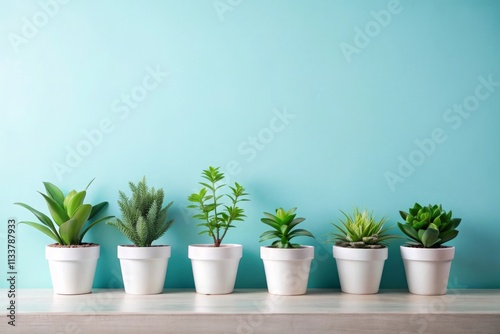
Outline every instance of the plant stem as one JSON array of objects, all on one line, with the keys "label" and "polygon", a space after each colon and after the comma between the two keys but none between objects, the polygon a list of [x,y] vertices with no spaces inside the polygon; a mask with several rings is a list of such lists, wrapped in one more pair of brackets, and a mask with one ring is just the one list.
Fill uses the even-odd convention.
[{"label": "plant stem", "polygon": [[[223,240],[226,234],[233,219],[233,218],[231,215],[228,220],[227,224],[222,236],[221,241]],[[240,197],[236,194],[234,198],[233,205],[232,209],[234,210],[236,207],[237,201],[238,203],[238,197]]]},{"label": "plant stem", "polygon": [[215,183],[212,178],[210,181],[211,181],[212,185],[212,189],[214,204],[214,216],[216,227],[216,237],[215,235],[213,236],[214,240],[214,246],[219,248],[222,240],[219,236],[218,216],[217,209],[217,201],[215,189]]},{"label": "plant stem", "polygon": [[[213,232],[212,228],[210,226],[210,221],[208,213],[206,213],[206,217],[207,225],[211,233],[211,235],[214,241],[214,245],[216,242],[216,240],[214,235]],[[201,212],[205,212],[205,207],[202,199],[199,200],[200,205],[200,209],[203,211]]]}]

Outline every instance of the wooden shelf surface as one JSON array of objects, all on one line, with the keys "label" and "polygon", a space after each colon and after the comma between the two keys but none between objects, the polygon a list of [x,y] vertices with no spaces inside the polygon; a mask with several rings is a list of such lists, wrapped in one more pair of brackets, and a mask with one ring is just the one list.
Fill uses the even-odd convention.
[{"label": "wooden shelf surface", "polygon": [[[305,296],[283,296],[271,295],[265,290],[249,290],[241,289],[227,295],[200,295],[191,290],[165,290],[163,294],[153,295],[128,295],[122,290],[95,289],[91,294],[70,296],[56,295],[49,289],[21,289],[17,291],[16,309],[16,327],[8,326],[6,316],[0,326],[2,333],[121,333],[298,333],[302,334],[325,333],[378,333],[389,334],[428,333],[468,333],[500,333],[500,290],[449,290],[446,296],[418,296],[399,290],[383,290],[374,295],[353,295],[342,293],[338,290],[310,289]],[[2,289],[1,296],[7,296],[7,290]],[[1,306],[5,315],[7,307]]]}]

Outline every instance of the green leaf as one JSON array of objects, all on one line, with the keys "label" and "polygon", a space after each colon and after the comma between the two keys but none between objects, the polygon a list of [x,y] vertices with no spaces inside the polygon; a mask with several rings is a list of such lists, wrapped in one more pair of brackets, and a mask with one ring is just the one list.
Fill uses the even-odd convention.
[{"label": "green leaf", "polygon": [[297,218],[295,219],[289,223],[289,228],[291,229],[297,225],[305,220],[304,218]]},{"label": "green leaf", "polygon": [[85,189],[86,191],[88,189],[91,184],[92,184],[95,179],[95,178],[91,180]]},{"label": "green leaf", "polygon": [[67,221],[60,226],[60,234],[64,241],[70,244],[79,244],[80,236],[80,232],[87,221],[91,211],[92,207],[90,204],[84,204],[79,207],[73,215],[70,220]]},{"label": "green leaf", "polygon": [[281,233],[284,235],[286,235],[287,234],[289,230],[288,231],[288,226],[286,225],[282,225],[280,228]]},{"label": "green leaf", "polygon": [[417,216],[419,211],[421,208],[421,207],[419,204],[417,207],[417,202],[414,207],[409,209],[409,214],[415,217]]},{"label": "green leaf", "polygon": [[59,226],[65,222],[69,219],[69,217],[63,207],[62,207],[58,204],[51,198],[42,193],[39,193],[43,196],[47,203],[47,205],[52,216],[57,225],[59,225]]},{"label": "green leaf", "polygon": [[17,224],[25,224],[31,226],[45,234],[60,244],[63,244],[62,240],[59,237],[59,236],[55,234],[48,228],[47,227],[37,223],[26,221],[22,221]]},{"label": "green leaf", "polygon": [[268,231],[261,234],[259,242],[261,242],[272,239],[279,238],[282,236],[276,231]]},{"label": "green leaf", "polygon": [[269,230],[269,231],[264,232],[259,236],[261,237],[268,236],[266,235],[271,235],[281,237],[281,233],[277,231],[273,230]]},{"label": "green leaf", "polygon": [[89,218],[92,207],[90,204],[84,204],[79,207],[71,217],[71,219],[73,219],[77,220],[78,224],[81,226],[87,222]]},{"label": "green leaf", "polygon": [[55,232],[56,231],[54,225],[52,221],[48,216],[37,210],[26,204],[17,202],[13,204],[18,205],[25,208],[34,214],[38,220],[53,231]]},{"label": "green leaf", "polygon": [[68,245],[75,245],[79,244],[78,241],[78,237],[79,231],[77,228],[77,223],[75,219],[69,219],[69,220],[62,224],[59,229],[60,235],[63,241],[63,244]]},{"label": "green leaf", "polygon": [[409,224],[404,224],[398,223],[398,226],[402,232],[410,238],[416,241],[420,244],[421,243],[417,230],[416,230]]},{"label": "green leaf", "polygon": [[276,229],[276,230],[280,230],[281,226],[273,220],[268,218],[261,218],[261,221],[266,224]]},{"label": "green leaf", "polygon": [[62,207],[64,207],[63,202],[64,204],[64,195],[62,191],[56,186],[53,184],[49,182],[43,182],[45,188],[49,197],[50,197],[57,203]]},{"label": "green leaf", "polygon": [[430,221],[431,215],[429,212],[424,212],[419,214],[419,219],[422,221],[426,221],[426,222]]},{"label": "green leaf", "polygon": [[113,216],[108,216],[101,218],[88,225],[81,233],[79,237],[78,243],[81,244],[83,239],[85,235],[91,228],[105,220],[110,219],[115,217]]},{"label": "green leaf", "polygon": [[452,215],[452,211],[450,210],[446,216],[446,220],[451,220]]},{"label": "green leaf", "polygon": [[275,217],[275,216],[270,213],[266,212],[263,213],[265,217],[269,218],[270,220],[274,221]]},{"label": "green leaf", "polygon": [[461,218],[453,218],[455,219],[451,219],[451,221],[453,225],[452,224],[452,229],[456,229],[460,224],[461,222]]},{"label": "green leaf", "polygon": [[86,195],[86,191],[80,191],[72,197],[67,206],[66,211],[68,216],[71,217],[80,206],[82,205]]},{"label": "green leaf", "polygon": [[[200,202],[200,198],[198,194],[194,193],[188,196],[188,201],[196,203],[198,203]],[[198,207],[195,205],[192,205],[188,206],[188,208],[193,208]]]},{"label": "green leaf", "polygon": [[438,236],[439,238],[439,231],[436,229],[432,228],[428,228],[428,229],[419,231],[419,237],[421,231],[424,231],[421,236],[421,241],[423,246],[427,248],[431,247],[439,241]]},{"label": "green leaf", "polygon": [[332,225],[333,225],[343,234],[342,238],[345,238],[346,234],[347,236],[348,234],[344,229],[337,225],[332,223]]},{"label": "green leaf", "polygon": [[289,239],[291,239],[294,237],[302,236],[306,237],[310,237],[314,238],[314,236],[308,231],[304,229],[297,229],[293,231],[289,234]]},{"label": "green leaf", "polygon": [[439,217],[441,213],[441,210],[439,208],[435,208],[432,215],[432,219],[435,219]]},{"label": "green leaf", "polygon": [[458,235],[459,231],[455,230],[451,230],[440,234],[439,236],[440,240],[440,244],[443,244],[453,239]]},{"label": "green leaf", "polygon": [[431,228],[436,230],[439,231],[439,228],[436,224],[432,223],[430,224],[429,224],[428,228]]},{"label": "green leaf", "polygon": [[66,210],[73,196],[77,194],[76,190],[71,190],[66,196],[63,202],[63,208]]},{"label": "green leaf", "polygon": [[108,202],[104,201],[96,205],[93,205],[92,208],[91,212],[89,216],[89,220],[93,219],[96,215],[108,205]]},{"label": "green leaf", "polygon": [[[419,230],[427,227],[428,223],[429,222],[425,220],[425,217],[423,220],[419,221],[415,220],[412,225],[414,229]],[[428,219],[428,216],[427,217]]]}]

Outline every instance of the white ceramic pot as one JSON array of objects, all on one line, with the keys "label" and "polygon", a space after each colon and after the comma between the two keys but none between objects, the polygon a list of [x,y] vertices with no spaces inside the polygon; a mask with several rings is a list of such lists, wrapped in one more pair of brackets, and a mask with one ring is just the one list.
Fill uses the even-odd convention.
[{"label": "white ceramic pot", "polygon": [[261,258],[264,264],[267,285],[269,293],[279,295],[301,295],[306,293],[312,258],[314,258],[314,246],[303,246],[300,248],[290,248],[286,249],[263,246],[260,249]]},{"label": "white ceramic pot", "polygon": [[388,257],[388,248],[370,249],[353,248],[333,246],[333,256],[336,260],[340,283],[342,292],[354,294],[373,294],[378,293],[384,265],[385,261]]},{"label": "white ceramic pot", "polygon": [[414,294],[425,295],[442,295],[446,294],[451,262],[454,257],[455,247],[431,248],[420,248],[401,246],[401,254],[404,264],[409,291]]},{"label": "white ceramic pot", "polygon": [[228,294],[233,292],[239,263],[242,256],[242,245],[234,244],[224,244],[219,247],[214,247],[213,244],[197,244],[188,246],[188,256],[191,260],[195,285],[196,292],[202,294]]},{"label": "white ceramic pot", "polygon": [[171,246],[166,245],[162,246],[141,247],[131,246],[118,246],[117,251],[117,255],[120,260],[120,264],[121,268],[125,291],[128,294],[146,295],[147,294],[158,294],[163,292],[168,263],[171,253]]},{"label": "white ceramic pot", "polygon": [[91,292],[98,258],[100,253],[100,246],[96,244],[95,245],[78,247],[55,247],[51,245],[46,245],[46,259],[48,260],[53,288],[56,294],[65,294],[69,295],[78,294],[85,294]]}]

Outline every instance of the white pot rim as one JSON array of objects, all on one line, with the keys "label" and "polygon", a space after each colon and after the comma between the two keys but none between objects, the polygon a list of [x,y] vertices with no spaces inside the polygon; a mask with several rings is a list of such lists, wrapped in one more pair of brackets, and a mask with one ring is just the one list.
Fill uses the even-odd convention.
[{"label": "white pot rim", "polygon": [[371,249],[369,248],[356,248],[344,247],[333,245],[333,257],[337,259],[359,261],[375,261],[386,260],[388,257],[388,249],[387,247]]},{"label": "white pot rim", "polygon": [[90,260],[99,258],[100,250],[100,245],[96,244],[91,245],[83,247],[55,247],[51,245],[47,245],[45,248],[46,259],[52,261],[71,261]]},{"label": "white pot rim", "polygon": [[54,243],[46,245],[46,247],[61,249],[74,249],[89,248],[93,247],[100,246],[99,244],[95,243],[91,243],[83,242],[82,244],[78,245],[64,245],[56,243]]},{"label": "white pot rim", "polygon": [[270,246],[260,246],[260,253],[261,259],[266,260],[276,260],[280,261],[295,260],[312,260],[314,257],[314,246],[303,245],[299,248],[277,248]]},{"label": "white pot rim", "polygon": [[218,247],[215,247],[213,243],[209,243],[211,244],[190,244],[189,247],[195,247],[212,248],[216,249],[227,248],[242,247],[242,245],[240,244],[222,244]]},{"label": "white pot rim", "polygon": [[171,255],[171,245],[153,245],[149,247],[138,247],[134,245],[118,245],[117,248],[117,257],[120,259],[140,259],[163,258],[169,258]]},{"label": "white pot rim", "polygon": [[240,259],[242,256],[242,250],[243,246],[240,244],[221,244],[220,247],[216,247],[212,244],[193,244],[188,246],[188,258],[195,260],[212,260],[235,259]]},{"label": "white pot rim", "polygon": [[412,247],[401,245],[400,247],[402,259],[406,260],[425,261],[449,261],[453,260],[455,252],[455,246],[447,246],[440,248],[422,248]]}]

